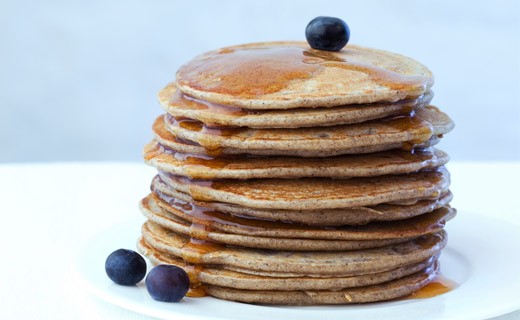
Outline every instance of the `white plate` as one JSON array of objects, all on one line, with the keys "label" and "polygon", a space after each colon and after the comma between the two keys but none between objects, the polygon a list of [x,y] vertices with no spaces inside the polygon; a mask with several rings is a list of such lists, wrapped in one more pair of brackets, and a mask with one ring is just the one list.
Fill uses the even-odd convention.
[{"label": "white plate", "polygon": [[78,276],[88,289],[106,301],[142,314],[167,319],[225,319],[232,320],[257,319],[261,320],[296,319],[300,320],[315,319],[401,319],[405,318],[422,319],[484,319],[497,316],[520,309],[520,274],[518,270],[520,259],[518,248],[520,244],[520,228],[485,216],[459,212],[458,216],[448,223],[449,242],[441,257],[441,270],[444,275],[460,284],[457,288],[443,295],[427,299],[404,300],[351,306],[316,306],[306,307],[262,306],[224,301],[209,297],[199,298],[185,298],[179,303],[166,303],[154,301],[148,294],[142,281],[138,286],[130,287],[116,285],[109,280],[104,271],[104,263],[107,256],[113,251],[119,248],[134,248],[140,229],[139,220],[115,227],[97,236],[82,250],[76,266]]}]

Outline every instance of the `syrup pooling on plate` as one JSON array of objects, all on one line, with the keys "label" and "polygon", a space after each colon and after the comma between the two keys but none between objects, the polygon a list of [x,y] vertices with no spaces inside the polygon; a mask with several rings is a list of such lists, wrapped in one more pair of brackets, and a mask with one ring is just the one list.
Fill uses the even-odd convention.
[{"label": "syrup pooling on plate", "polygon": [[432,298],[444,294],[453,290],[458,287],[458,284],[454,281],[444,276],[440,273],[437,273],[431,281],[425,286],[411,294],[407,299],[417,299]]}]

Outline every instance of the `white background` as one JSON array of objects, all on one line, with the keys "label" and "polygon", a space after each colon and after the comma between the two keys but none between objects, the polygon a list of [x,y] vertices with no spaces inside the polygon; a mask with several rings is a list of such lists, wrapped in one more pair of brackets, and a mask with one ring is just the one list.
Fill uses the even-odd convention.
[{"label": "white background", "polygon": [[79,160],[108,160],[141,161],[141,148],[151,137],[150,127],[154,117],[161,112],[155,97],[156,92],[173,79],[176,69],[195,55],[218,47],[247,42],[277,40],[304,40],[304,29],[309,20],[320,14],[342,17],[350,26],[352,43],[393,51],[413,57],[428,66],[436,75],[434,104],[442,108],[455,120],[457,127],[441,144],[454,160],[520,160],[519,1],[270,1],[125,1],[121,0],[61,1],[0,1],[0,162]]}]

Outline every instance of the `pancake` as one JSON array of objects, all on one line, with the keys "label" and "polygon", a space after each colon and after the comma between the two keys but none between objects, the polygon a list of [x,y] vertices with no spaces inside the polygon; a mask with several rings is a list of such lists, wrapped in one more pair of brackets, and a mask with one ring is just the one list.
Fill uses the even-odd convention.
[{"label": "pancake", "polygon": [[393,102],[412,97],[420,96],[433,85],[433,75],[427,68],[414,60],[397,54],[353,45],[349,45],[339,52],[331,52],[311,49],[306,42],[270,42],[248,44],[224,48],[200,55],[181,67],[176,74],[176,85],[185,94],[209,102],[249,109],[285,109],[301,107],[326,107],[353,104],[364,104],[385,101]]},{"label": "pancake", "polygon": [[351,45],[338,52],[313,50],[304,42],[271,42],[233,46],[206,53],[181,66],[175,80],[158,93],[159,102],[166,113],[158,117],[153,125],[154,138],[144,149],[145,162],[159,171],[151,186],[151,193],[140,202],[140,210],[146,218],[137,247],[153,263],[166,263],[184,267],[190,278],[189,296],[210,296],[235,301],[264,304],[301,305],[361,303],[388,300],[408,295],[431,282],[439,272],[438,259],[447,242],[444,225],[457,214],[451,206],[450,177],[444,165],[450,160],[447,154],[433,147],[454,127],[453,120],[432,104],[433,75],[427,68],[412,59],[393,53]]},{"label": "pancake", "polygon": [[443,166],[433,171],[424,171],[415,173],[362,178],[341,179],[319,178],[285,179],[214,180],[193,180],[183,177],[159,172],[160,178],[168,185],[174,189],[188,194],[196,200],[209,202],[213,201],[231,203],[246,207],[276,209],[307,210],[330,209],[369,206],[388,202],[426,197],[436,197],[448,188],[450,181],[448,172]]},{"label": "pancake", "polygon": [[145,162],[161,171],[196,179],[240,179],[263,178],[290,178],[313,177],[331,177],[340,178],[378,176],[382,175],[408,173],[426,169],[431,169],[446,164],[449,159],[448,155],[440,150],[433,149],[417,150],[412,152],[396,149],[377,153],[353,155],[344,155],[333,157],[315,158],[281,157],[262,157],[258,156],[250,157],[221,157],[217,158],[179,152],[161,144],[156,141],[153,141],[145,147],[144,156]]},{"label": "pancake", "polygon": [[438,254],[446,244],[447,238],[444,230],[434,234],[429,234],[406,242],[378,248],[349,251],[335,251],[331,252],[319,251],[303,251],[299,252],[289,251],[255,249],[220,245],[209,242],[198,246],[198,242],[192,243],[189,238],[162,227],[148,220],[142,227],[142,236],[148,244],[158,250],[183,259],[187,263],[199,265],[207,265],[228,266],[262,271],[295,273],[308,276],[313,275],[354,275],[376,273],[386,271],[410,264],[417,263]]},{"label": "pancake", "polygon": [[182,235],[196,239],[237,246],[266,249],[281,250],[308,251],[321,250],[325,251],[348,250],[355,250],[379,247],[404,242],[423,235],[440,231],[446,222],[455,216],[455,210],[447,207],[414,218],[391,223],[383,223],[367,225],[362,228],[357,227],[314,227],[276,222],[262,221],[233,217],[229,215],[180,202],[176,206],[172,206],[153,195],[151,195],[141,201],[140,210],[148,220]]},{"label": "pancake", "polygon": [[371,285],[385,282],[397,279],[420,271],[433,265],[439,256],[435,256],[420,262],[379,273],[369,274],[354,276],[341,276],[307,277],[299,276],[291,277],[281,276],[277,277],[269,276],[261,276],[229,270],[215,266],[209,266],[202,268],[196,272],[181,259],[158,250],[147,244],[145,240],[141,238],[137,243],[138,251],[150,259],[153,264],[171,264],[184,268],[194,282],[199,283],[250,290],[280,290],[284,291],[293,290],[334,290]]},{"label": "pancake", "polygon": [[200,223],[191,224],[166,211],[156,207],[150,207],[142,203],[141,210],[146,218],[150,221],[181,235],[195,239],[228,245],[238,246],[246,248],[252,248],[274,250],[313,251],[320,250],[324,251],[347,250],[356,250],[374,248],[394,244],[401,243],[411,239],[414,237],[404,238],[406,237],[392,239],[370,240],[338,240],[316,239],[307,239],[253,236],[212,231],[206,231],[204,228],[205,224]]},{"label": "pancake", "polygon": [[218,128],[209,128],[202,123],[191,119],[183,119],[175,118],[170,115],[165,116],[166,128],[174,135],[183,139],[195,142],[208,150],[217,152],[223,148],[230,148],[243,149],[245,154],[250,149],[261,149],[291,151],[305,151],[314,150],[339,152],[353,148],[382,145],[406,144],[409,148],[429,140],[432,136],[446,134],[452,129],[453,125],[451,119],[437,108],[432,106],[417,109],[414,114],[375,120],[357,124],[327,127],[322,127],[287,129]]},{"label": "pancake", "polygon": [[[207,233],[216,232],[238,235],[279,238],[314,239],[369,240],[393,239],[402,237],[413,238],[440,231],[446,222],[455,216],[455,209],[448,207],[443,207],[433,211],[413,218],[389,222],[388,221],[360,226],[321,227],[244,218],[231,216],[227,214],[173,199],[168,203],[155,194],[151,194],[141,201],[141,208],[146,216],[159,216],[164,220],[172,220],[183,221],[183,225],[188,226],[195,224],[206,226]],[[206,239],[209,235],[202,235]],[[199,235],[193,235],[194,239]]]},{"label": "pancake", "polygon": [[353,288],[337,291],[286,291],[264,290],[244,290],[210,285],[204,286],[204,290],[210,295],[222,299],[240,302],[259,304],[292,305],[320,305],[353,304],[374,302],[390,300],[407,296],[417,291],[432,281],[438,275],[438,264],[413,274],[399,279],[380,284],[362,287]]},{"label": "pancake", "polygon": [[211,208],[211,209],[241,217],[246,217],[265,220],[325,226],[352,225],[362,225],[374,221],[391,221],[409,218],[429,212],[447,205],[452,200],[453,196],[449,190],[442,193],[437,198],[417,200],[412,204],[403,205],[386,203],[367,207],[358,207],[334,209],[314,210],[290,210],[251,208],[227,203],[217,202],[207,202],[194,200],[190,195],[178,191],[171,188],[167,185],[157,176],[152,183],[151,189],[167,201],[173,198],[203,207]]},{"label": "pancake", "polygon": [[[207,156],[240,155],[246,154],[264,156],[281,155],[305,157],[326,157],[347,154],[362,154],[375,152],[394,149],[403,149],[408,150],[413,146],[409,141],[401,142],[377,144],[373,145],[339,149],[322,150],[318,149],[314,150],[281,150],[259,149],[242,149],[225,147],[212,150],[207,149],[196,142],[181,138],[169,131],[164,121],[164,116],[159,116],[155,121],[153,125],[153,129],[156,140],[161,144],[182,153],[203,155]],[[434,134],[430,139],[419,144],[415,144],[415,148],[420,149],[428,148],[438,143],[440,138]]]},{"label": "pancake", "polygon": [[257,110],[253,111],[227,105],[216,104],[200,100],[187,96],[178,90],[174,84],[170,84],[158,93],[159,102],[163,109],[174,117],[194,119],[211,126],[225,126],[259,128],[295,128],[329,126],[357,123],[391,116],[410,113],[414,109],[423,107],[429,104],[433,97],[433,93],[428,91],[415,99],[402,100],[392,103],[375,103],[367,105],[351,105],[332,107],[303,108],[284,110]]}]

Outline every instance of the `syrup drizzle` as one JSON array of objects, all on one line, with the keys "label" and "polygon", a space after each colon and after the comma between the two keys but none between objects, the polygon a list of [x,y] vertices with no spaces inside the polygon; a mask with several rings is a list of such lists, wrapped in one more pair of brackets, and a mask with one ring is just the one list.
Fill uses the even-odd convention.
[{"label": "syrup drizzle", "polygon": [[279,46],[223,49],[197,58],[180,68],[178,75],[178,82],[197,90],[213,92],[238,97],[251,98],[281,91],[286,88],[295,80],[307,80],[328,68],[340,68],[360,73],[365,75],[378,85],[397,90],[415,88],[425,91],[428,79],[424,77],[405,75],[385,68],[377,67],[370,63],[364,62],[358,49],[348,48],[339,53],[326,52],[295,45]]}]

